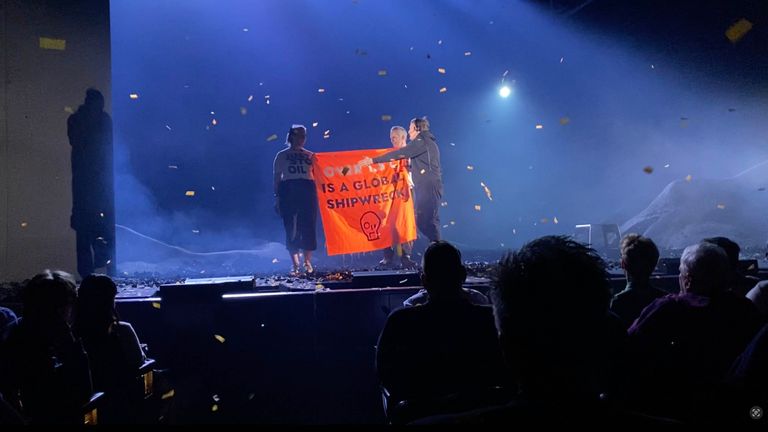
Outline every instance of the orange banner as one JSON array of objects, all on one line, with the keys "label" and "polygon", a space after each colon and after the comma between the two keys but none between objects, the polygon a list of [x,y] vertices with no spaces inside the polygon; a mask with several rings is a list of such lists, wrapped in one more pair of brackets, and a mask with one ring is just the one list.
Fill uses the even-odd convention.
[{"label": "orange banner", "polygon": [[328,255],[334,255],[372,251],[413,240],[417,238],[413,201],[406,174],[405,161],[397,161],[362,167],[355,164],[366,156],[375,157],[392,149],[383,150],[360,150],[339,152],[317,153],[313,169]]}]

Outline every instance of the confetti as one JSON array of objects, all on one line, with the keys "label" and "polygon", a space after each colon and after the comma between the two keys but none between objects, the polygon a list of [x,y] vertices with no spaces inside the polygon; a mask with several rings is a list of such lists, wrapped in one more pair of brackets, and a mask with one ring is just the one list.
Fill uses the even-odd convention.
[{"label": "confetti", "polygon": [[505,247],[504,243],[500,243],[501,248],[502,247]]},{"label": "confetti", "polygon": [[655,65],[653,64],[650,65],[651,69],[655,69]]},{"label": "confetti", "polygon": [[242,30],[243,32],[247,32],[250,30],[247,28],[243,28]]},{"label": "confetti", "polygon": [[248,102],[251,102],[253,99],[253,95],[249,95],[247,99]]},{"label": "confetti", "polygon": [[400,280],[399,283],[400,284],[406,283],[408,279],[402,279],[404,280]]},{"label": "confetti", "polygon": [[425,169],[421,169],[420,174],[423,174],[421,175],[425,174],[426,170]]},{"label": "confetti", "polygon": [[346,175],[350,170],[351,169],[347,166],[345,166],[342,170],[342,172],[341,170],[342,175]]},{"label": "confetti", "polygon": [[471,51],[466,51],[465,53],[464,51],[464,56],[470,56],[472,55]]},{"label": "confetti", "polygon": [[653,168],[650,166],[645,166],[643,169],[644,172],[648,174],[651,174],[653,172]]},{"label": "confetti", "polygon": [[692,179],[692,174],[691,176],[690,174],[686,176],[685,179],[686,181],[690,182]]},{"label": "confetti", "polygon": [[273,258],[272,263],[275,264],[273,263],[277,263],[279,262],[277,258]]},{"label": "confetti", "polygon": [[438,40],[438,45],[442,45],[443,41],[442,40]]},{"label": "confetti", "polygon": [[216,125],[218,124],[217,120],[214,118],[213,120],[212,118],[211,124],[215,126]]},{"label": "confetti", "polygon": [[381,120],[384,121],[391,121],[392,118],[391,115],[381,115]]},{"label": "confetti", "polygon": [[266,138],[267,142],[273,141],[278,139],[278,135],[276,134],[272,134],[274,135],[270,135],[267,139]]},{"label": "confetti", "polygon": [[474,205],[474,210],[479,211],[481,211],[481,205]]},{"label": "confetti", "polygon": [[25,228],[29,225],[28,224],[27,222],[21,222],[21,228]]},{"label": "confetti", "polygon": [[671,164],[666,164],[665,163],[664,168],[668,168],[670,165]]},{"label": "confetti", "polygon": [[168,125],[166,124],[165,126],[167,130],[171,131],[173,129]]},{"label": "confetti", "polygon": [[442,93],[443,93],[447,92],[447,88],[445,87],[441,87],[443,88],[440,88],[439,92]]},{"label": "confetti", "polygon": [[320,122],[313,122],[312,125],[312,127],[317,127],[319,123]]},{"label": "confetti", "polygon": [[168,165],[168,168],[171,169],[178,169],[178,166],[176,165]]},{"label": "confetti", "polygon": [[161,303],[157,302],[152,302],[152,307],[156,309],[160,309],[161,307]]},{"label": "confetti", "polygon": [[255,393],[250,393],[248,397],[249,400],[251,400],[255,397]]},{"label": "confetti", "polygon": [[328,139],[330,136],[330,130],[325,130],[323,134],[323,138],[326,139]]},{"label": "confetti", "polygon": [[213,186],[211,186],[211,190],[214,191],[215,191],[215,187]]},{"label": "confetti", "polygon": [[455,146],[455,143],[452,142],[448,144],[452,145],[450,146]]},{"label": "confetti", "polygon": [[451,220],[453,221],[450,221],[450,225],[455,225],[455,221]]},{"label": "confetti", "polygon": [[58,39],[43,37],[39,37],[39,46],[41,49],[58,50],[62,51],[66,49],[66,40],[62,39]]},{"label": "confetti", "polygon": [[315,285],[316,290],[321,290],[325,288],[323,284],[316,284],[316,287]]},{"label": "confetti", "polygon": [[444,201],[440,203],[441,207],[446,207],[448,205],[447,201]]},{"label": "confetti", "polygon": [[377,76],[386,76],[387,74],[387,70],[383,69],[379,70],[378,70],[377,74],[379,75]]},{"label": "confetti", "polygon": [[213,404],[211,408],[211,411],[214,412],[218,411],[218,406],[217,404]]},{"label": "confetti", "polygon": [[510,70],[504,70],[506,71],[502,74],[502,78],[506,77],[508,75],[509,71]]},{"label": "confetti", "polygon": [[215,115],[215,112],[213,111],[210,112],[211,115]]},{"label": "confetti", "polygon": [[74,112],[73,108],[69,106],[65,106],[64,109],[64,111],[68,113],[73,114]]},{"label": "confetti", "polygon": [[441,67],[436,70],[441,74],[446,74],[446,69]]},{"label": "confetti", "polygon": [[185,196],[191,197],[195,196],[195,191],[191,190],[189,190],[185,192]]},{"label": "confetti", "polygon": [[486,195],[490,201],[493,201],[492,195],[490,189],[483,183],[485,182],[481,182],[480,184],[482,188],[483,188]]},{"label": "confetti", "polygon": [[564,61],[564,57],[561,57],[560,61],[561,65]]},{"label": "confetti", "polygon": [[267,95],[264,97],[265,101],[266,104],[270,104],[270,95]]},{"label": "confetti", "polygon": [[470,171],[474,170],[474,166],[470,165],[467,165],[466,169]]},{"label": "confetti", "polygon": [[246,115],[247,113],[247,108],[245,107],[240,107],[240,111],[241,115]]},{"label": "confetti", "polygon": [[556,224],[560,223],[559,222],[557,218],[558,217],[554,217],[553,219],[553,223]]},{"label": "confetti", "polygon": [[[223,336],[216,334],[214,336],[216,340],[217,340],[221,343],[223,343],[225,342],[225,338]],[[214,400],[218,400],[215,398],[214,396]]]},{"label": "confetti", "polygon": [[516,234],[516,229],[513,228],[512,232],[514,233],[512,234]]},{"label": "confetti", "polygon": [[136,93],[131,93],[130,95],[129,93],[129,98],[134,100],[139,98],[139,95]]},{"label": "confetti", "polygon": [[318,93],[325,93],[325,89],[323,88],[318,88]]},{"label": "confetti", "polygon": [[162,400],[166,400],[171,398],[175,396],[175,391],[176,390],[172,389],[171,390],[163,394],[161,397]]},{"label": "confetti", "polygon": [[536,127],[534,128],[539,129],[543,129],[543,125],[542,124],[538,124],[534,126]]},{"label": "confetti", "polygon": [[561,125],[566,125],[570,123],[570,118],[568,117],[561,117],[559,121]]},{"label": "confetti", "polygon": [[448,228],[449,226],[450,225],[446,224],[441,227],[443,228]]},{"label": "confetti", "polygon": [[721,209],[725,209],[725,205],[723,204],[717,204],[717,208],[723,210]]},{"label": "confetti", "polygon": [[199,234],[200,232],[200,230],[194,229],[191,231],[195,234]]},{"label": "confetti", "polygon": [[743,18],[738,21],[732,25],[726,30],[725,35],[732,43],[736,43],[746,35],[746,33],[750,31],[753,26],[753,24],[749,21]]}]

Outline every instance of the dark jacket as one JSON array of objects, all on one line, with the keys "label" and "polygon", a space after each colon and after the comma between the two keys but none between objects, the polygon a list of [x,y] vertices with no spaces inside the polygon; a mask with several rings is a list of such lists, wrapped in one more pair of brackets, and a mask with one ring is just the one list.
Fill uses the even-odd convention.
[{"label": "dark jacket", "polygon": [[411,169],[414,185],[417,188],[424,185],[436,182],[442,184],[441,174],[440,153],[434,135],[429,131],[421,131],[418,136],[404,147],[386,153],[373,159],[374,163],[384,163],[392,160],[405,159],[411,158]]}]

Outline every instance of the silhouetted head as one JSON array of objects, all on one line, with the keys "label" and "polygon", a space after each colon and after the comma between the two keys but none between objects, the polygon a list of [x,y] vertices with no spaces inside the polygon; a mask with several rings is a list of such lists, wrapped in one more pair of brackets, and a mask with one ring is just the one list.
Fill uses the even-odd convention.
[{"label": "silhouetted head", "polygon": [[105,103],[104,98],[102,94],[98,89],[90,88],[86,91],[86,95],[84,104],[89,110],[96,111],[103,111]]},{"label": "silhouetted head", "polygon": [[306,137],[307,133],[306,127],[302,125],[294,124],[289,130],[286,137],[286,144],[292,148],[303,148],[306,141]]},{"label": "silhouetted head", "polygon": [[462,286],[466,278],[466,269],[462,263],[460,251],[456,247],[445,241],[438,241],[429,245],[423,256],[423,261],[422,284],[427,290],[431,300],[443,298],[450,298],[462,295]]},{"label": "silhouetted head", "polygon": [[633,233],[625,235],[621,242],[621,266],[626,272],[629,279],[636,281],[646,282],[650,277],[658,262],[659,256],[659,251],[652,239]]},{"label": "silhouetted head", "polygon": [[737,272],[739,264],[740,247],[737,243],[726,237],[718,236],[719,237],[706,238],[701,241],[703,242],[710,243],[720,247],[726,254],[728,259],[729,264],[733,272]]},{"label": "silhouetted head", "polygon": [[430,127],[429,121],[428,121],[427,117],[422,117],[420,118],[415,118],[410,121],[409,129],[408,133],[411,140],[413,140],[423,131],[428,131]]},{"label": "silhouetted head", "polygon": [[75,330],[81,336],[96,334],[106,334],[113,323],[117,321],[117,314],[115,308],[115,299],[117,292],[117,287],[109,276],[101,274],[93,274],[86,277],[79,286],[75,324]]},{"label": "silhouetted head", "polygon": [[44,270],[28,281],[23,290],[23,314],[24,322],[44,326],[49,323],[59,323],[64,322],[71,325],[72,319],[72,314],[76,299],[77,291],[74,279],[71,274],[61,271]]},{"label": "silhouetted head", "polygon": [[565,236],[545,236],[527,243],[518,251],[504,255],[497,268],[491,293],[497,328],[504,353],[512,373],[520,377],[521,383],[529,391],[533,388],[548,388],[564,380],[581,381],[581,385],[573,381],[573,386],[589,385],[591,374],[596,373],[598,339],[604,324],[610,300],[610,289],[604,260],[593,250]]},{"label": "silhouetted head", "polygon": [[712,243],[702,242],[687,247],[682,254],[679,270],[680,270],[679,281],[681,293],[691,293],[703,296],[709,296],[723,292],[727,290],[731,270],[726,252],[720,247]]}]

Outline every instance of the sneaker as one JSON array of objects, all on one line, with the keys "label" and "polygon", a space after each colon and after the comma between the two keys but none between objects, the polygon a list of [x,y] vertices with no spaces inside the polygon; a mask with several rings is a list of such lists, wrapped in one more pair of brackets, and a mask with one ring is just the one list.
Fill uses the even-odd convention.
[{"label": "sneaker", "polygon": [[406,255],[402,255],[401,260],[402,267],[408,269],[412,269],[417,267],[417,263],[412,260],[411,260],[410,256]]}]

